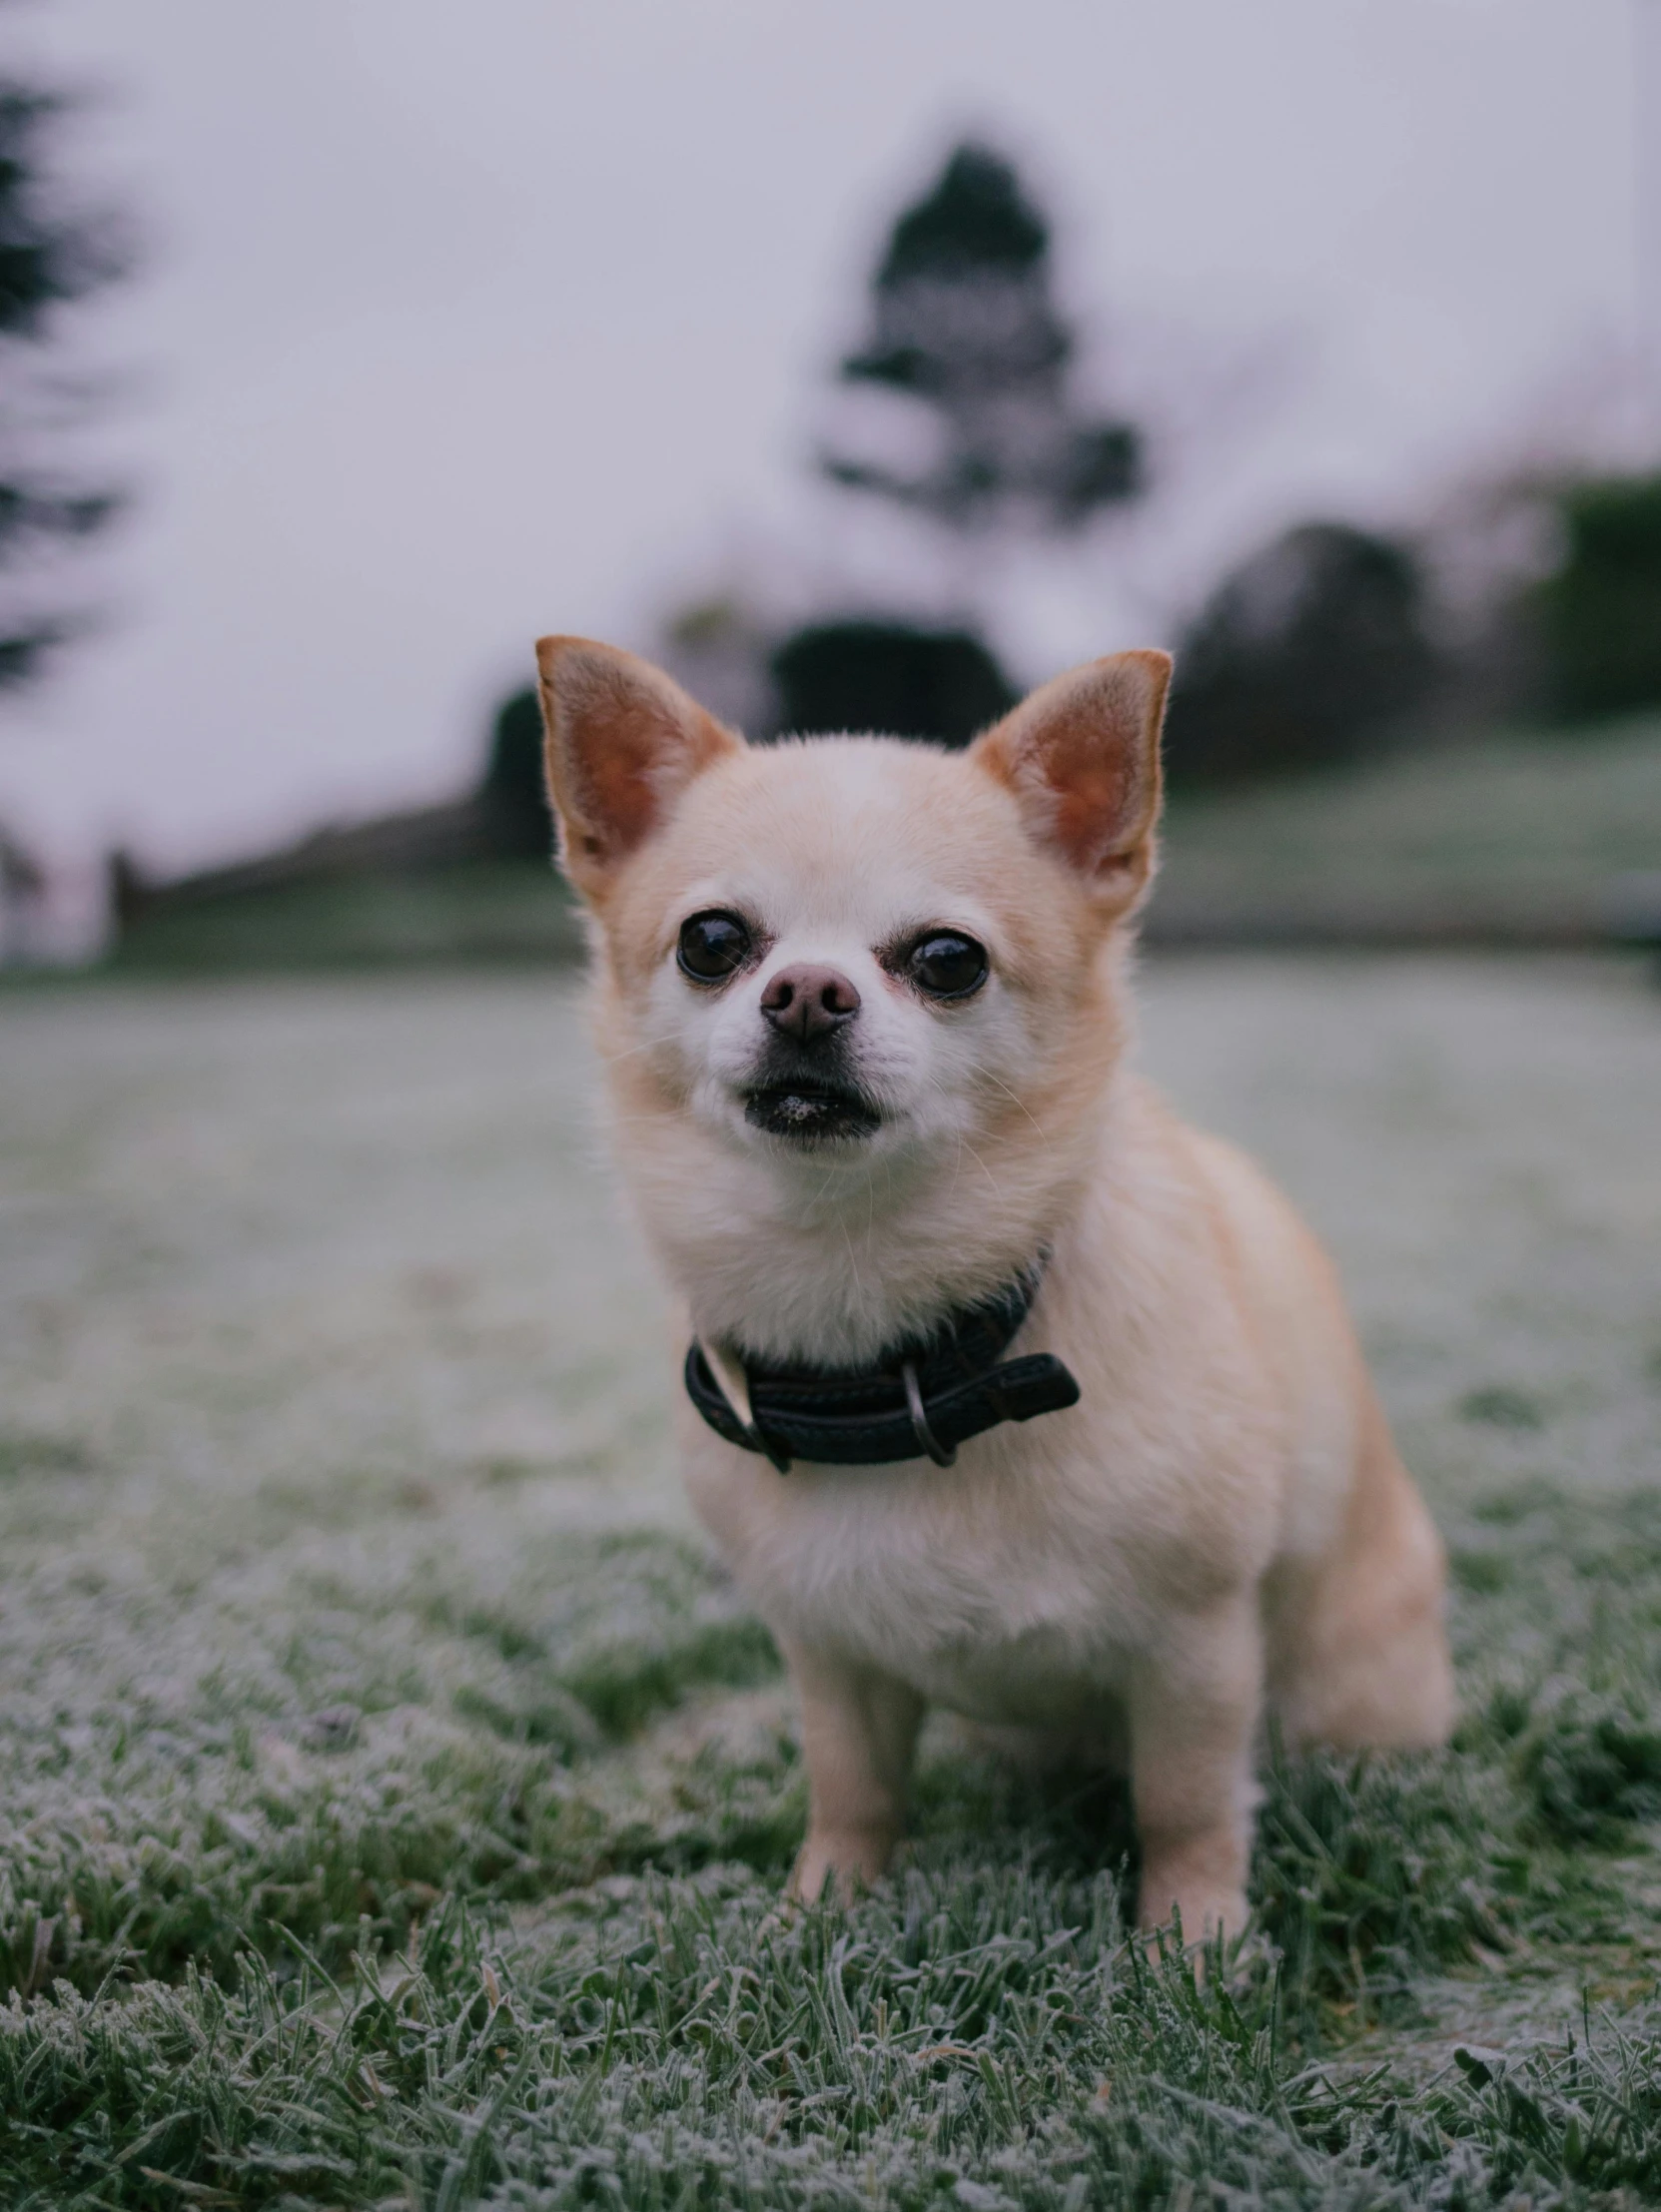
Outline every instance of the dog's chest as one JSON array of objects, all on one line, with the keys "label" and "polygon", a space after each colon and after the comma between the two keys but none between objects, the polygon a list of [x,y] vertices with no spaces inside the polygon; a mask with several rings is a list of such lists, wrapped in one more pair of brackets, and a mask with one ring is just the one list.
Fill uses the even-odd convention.
[{"label": "dog's chest", "polygon": [[1015,1478],[1006,1450],[967,1447],[953,1470],[912,1464],[842,1470],[804,1469],[785,1478],[724,1451],[695,1450],[687,1464],[691,1496],[753,1599],[780,1635],[845,1656],[906,1681],[932,1701],[985,1722],[1054,1722],[1071,1710],[1086,1712],[1122,1685],[1126,1652],[1139,1641],[1136,1574],[1108,1528],[1098,1526],[1083,1541],[1077,1515],[1046,1498],[1043,1487]]}]

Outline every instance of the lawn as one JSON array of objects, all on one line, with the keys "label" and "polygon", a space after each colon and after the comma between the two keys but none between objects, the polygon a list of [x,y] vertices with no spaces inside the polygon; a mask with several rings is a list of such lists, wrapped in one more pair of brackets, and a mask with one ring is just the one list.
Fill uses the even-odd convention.
[{"label": "lawn", "polygon": [[73,985],[0,998],[0,2202],[7,2206],[857,2206],[911,2207],[1618,2205],[1661,2202],[1661,1001],[1636,964],[1237,958],[1152,963],[1144,1054],[1189,1108],[1264,1153],[1337,1250],[1398,1433],[1452,1547],[1463,1722],[1449,1754],[1344,1765],[1267,1757],[1252,1938],[1205,1978],[1125,1940],[1126,1808],[1084,1777],[1034,1799],[931,1723],[907,1865],[850,1910],[777,1911],[804,1808],[792,1715],[768,1640],[707,1556],[678,1499],[666,1434],[670,1365],[660,1302],[604,1172],[574,987],[556,973],[244,985]]},{"label": "lawn", "polygon": [[[1166,818],[1166,859],[1152,912],[1153,926],[1165,940],[1215,943],[1232,935],[1262,943],[1344,940],[1406,945],[1452,941],[1535,944],[1596,943],[1622,918],[1619,878],[1648,876],[1661,883],[1661,725],[1654,716],[1571,732],[1497,734],[1414,748],[1328,771],[1237,790],[1177,795]],[[1653,917],[1660,892],[1652,886],[1644,905]]]},{"label": "lawn", "polygon": [[581,934],[570,895],[547,861],[468,860],[407,871],[369,870],[160,906],[130,923],[112,952],[114,966],[143,973],[176,976],[393,969],[418,964],[483,966],[567,964],[581,955]]}]

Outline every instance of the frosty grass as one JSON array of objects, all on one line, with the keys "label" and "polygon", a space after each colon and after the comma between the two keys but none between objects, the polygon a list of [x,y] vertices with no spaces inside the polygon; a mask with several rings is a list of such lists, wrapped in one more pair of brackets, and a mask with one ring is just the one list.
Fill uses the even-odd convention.
[{"label": "frosty grass", "polygon": [[1336,1249],[1397,1433],[1451,1543],[1463,1724],[1445,1756],[1267,1764],[1251,1939],[1204,1976],[1124,1938],[1132,1837],[1121,1799],[1083,1777],[1028,1794],[931,1723],[908,1863],[852,1909],[776,1910],[804,1811],[793,1717],[768,1638],[710,1562],[677,1497],[666,1433],[673,1345],[593,1135],[592,1073],[571,985],[539,977],[13,992],[0,1007],[0,2202],[9,2207],[325,2205],[1090,2207],[1639,2204],[1661,2200],[1661,999],[1632,966],[1242,960],[1155,963],[1147,978],[1146,1058],[1189,1109],[1263,1153]]}]

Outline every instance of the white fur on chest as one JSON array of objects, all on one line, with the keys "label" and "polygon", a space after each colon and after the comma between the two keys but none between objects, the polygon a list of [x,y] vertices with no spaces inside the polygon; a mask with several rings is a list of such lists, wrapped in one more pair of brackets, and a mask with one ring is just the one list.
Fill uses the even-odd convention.
[{"label": "white fur on chest", "polygon": [[1146,1608],[1131,1557],[1100,1524],[1087,1537],[1063,1502],[1076,1492],[1050,1465],[1040,1483],[1018,1433],[973,1440],[949,1470],[917,1462],[848,1469],[804,1468],[782,1477],[764,1463],[741,1463],[731,1448],[693,1437],[686,1459],[690,1495],[754,1602],[781,1636],[827,1650],[908,1684],[931,1702],[983,1723],[1050,1725],[1089,1714],[1121,1689],[1128,1655],[1148,1636]]}]

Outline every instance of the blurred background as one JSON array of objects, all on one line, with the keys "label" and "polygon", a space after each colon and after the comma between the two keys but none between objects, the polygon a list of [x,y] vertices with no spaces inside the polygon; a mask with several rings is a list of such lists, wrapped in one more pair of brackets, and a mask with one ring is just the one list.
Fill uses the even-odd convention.
[{"label": "blurred background", "polygon": [[[1446,1535],[1464,1724],[1458,1752],[1404,1782],[1316,1785],[1264,1815],[1274,2020],[1347,1990],[1335,2036],[1399,2022],[1400,2075],[1516,2034],[1567,2053],[1571,2145],[1585,2113],[1590,2005],[1645,2005],[1603,2111],[1652,2113],[1661,1957],[1661,0],[0,0],[0,1997],[18,1990],[46,2055],[6,2063],[26,2016],[0,2006],[0,2203],[467,2203],[457,2136],[482,2160],[498,2127],[416,2046],[343,2037],[336,1986],[294,1982],[317,2044],[372,2068],[365,2080],[253,2056],[196,2087],[226,2044],[217,1990],[248,1954],[335,1970],[406,1942],[451,1943],[452,1909],[504,1927],[556,1977],[638,1874],[769,1913],[804,1808],[793,1711],[765,1630],[746,1613],[689,1522],[675,1469],[666,1303],[601,1165],[572,904],[549,863],[530,644],[546,630],[587,631],[660,659],[750,735],[874,725],[960,743],[1025,688],[1082,658],[1167,643],[1178,659],[1164,865],[1148,914],[1140,1049],[1158,1082],[1281,1179],[1334,1254],[1403,1454]],[[1074,1924],[1074,1893],[1031,1888],[1027,1815],[938,1730],[926,1741],[920,1865],[1023,1867],[987,1956],[941,1967],[1038,2082],[1026,1996],[997,2011],[1034,1928]],[[865,2107],[813,2096],[751,2147],[784,2179],[744,2201],[878,2201]],[[595,2175],[590,2092],[647,2079],[573,2010],[512,2170]],[[1081,2023],[1076,2097],[1048,2070],[1035,2098],[1054,2179],[1014,2181],[1004,2150],[966,2168],[955,2202],[1075,2201],[1068,2146],[1102,2121],[1104,2047]],[[1280,2072],[1260,2138],[1309,2124],[1311,2044],[1258,2034]],[[697,2174],[684,2114],[725,2129],[717,2078],[688,2066],[660,2171]],[[1516,2202],[1544,2135],[1488,2188],[1434,2124],[1469,2202]],[[1398,2198],[1296,2152],[1321,2202]],[[416,2003],[454,2052],[479,1982]],[[1661,2172],[1649,2119],[1613,2119],[1599,2141]],[[931,2105],[923,2200],[969,2105]],[[604,2103],[626,2176],[648,2105]],[[1193,2082],[1235,2081],[1240,2029]]]},{"label": "blurred background", "polygon": [[748,733],[874,725],[959,741],[1062,664],[1136,642],[1176,647],[1170,862],[1149,923],[1154,942],[1582,944],[1661,930],[1661,0],[1174,0],[1160,7],[965,0],[803,7],[493,0],[463,12],[374,0],[307,0],[253,19],[186,0],[4,0],[0,7],[0,861],[7,961],[225,968],[567,957],[574,933],[546,861],[527,644],[549,627],[591,632],[653,653]]}]

